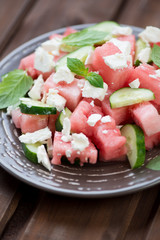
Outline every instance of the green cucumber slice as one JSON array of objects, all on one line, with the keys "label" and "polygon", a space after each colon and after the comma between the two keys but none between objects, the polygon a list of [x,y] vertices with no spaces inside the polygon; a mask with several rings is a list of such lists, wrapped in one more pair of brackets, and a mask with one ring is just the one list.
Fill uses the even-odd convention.
[{"label": "green cucumber slice", "polygon": [[[138,39],[136,42],[136,47],[135,56],[135,60],[134,64],[135,66],[139,66],[141,62],[138,58],[138,55],[141,51],[142,50],[147,47],[147,43],[145,43],[142,39]],[[149,64],[151,61],[151,55],[150,58],[148,62]]]},{"label": "green cucumber slice", "polygon": [[38,147],[42,145],[42,143],[28,144],[22,143],[22,148],[27,159],[36,164],[38,164],[37,151]]},{"label": "green cucumber slice", "polygon": [[61,112],[56,120],[55,124],[56,130],[57,131],[61,132],[63,128],[63,122],[66,117],[70,118],[70,117],[72,113],[66,106],[62,112]]},{"label": "green cucumber slice", "polygon": [[108,33],[111,33],[112,32],[114,27],[116,26],[120,26],[119,24],[113,21],[104,21],[102,22],[101,22],[92,26],[87,28],[89,30],[93,30],[100,31]]},{"label": "green cucumber slice", "polygon": [[133,88],[125,87],[127,88],[122,88],[118,90],[111,94],[110,99],[109,97],[111,108],[118,108],[120,107],[132,105],[138,103],[145,101],[150,101],[155,99],[154,93],[151,90],[142,88]]},{"label": "green cucumber slice", "polygon": [[91,50],[94,50],[94,47],[92,46],[84,46],[86,47],[82,47],[76,50],[71,53],[68,54],[63,57],[58,61],[57,60],[56,67],[55,65],[56,71],[57,71],[59,67],[61,67],[67,65],[67,60],[68,56],[70,58],[76,58],[80,60],[84,63],[87,57]]},{"label": "green cucumber slice", "polygon": [[49,115],[56,114],[57,112],[56,108],[46,104],[42,103],[43,102],[33,100],[29,98],[21,98],[20,101],[20,105],[19,105],[21,112],[27,114],[44,115]]},{"label": "green cucumber slice", "polygon": [[145,160],[146,151],[145,148],[145,141],[144,134],[141,128],[136,125],[132,124],[125,124],[121,129],[121,134],[126,137],[127,156],[132,169],[138,168],[138,167],[142,166]]}]

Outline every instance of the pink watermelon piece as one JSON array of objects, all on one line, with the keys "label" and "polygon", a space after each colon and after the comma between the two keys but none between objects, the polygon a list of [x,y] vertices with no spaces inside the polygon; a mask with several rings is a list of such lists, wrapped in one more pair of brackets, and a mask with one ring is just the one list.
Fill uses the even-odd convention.
[{"label": "pink watermelon piece", "polygon": [[61,163],[61,157],[63,156],[67,156],[66,151],[70,151],[70,155],[71,155],[68,159],[72,165],[77,157],[78,158],[80,159],[80,165],[82,165],[87,162],[89,158],[89,163],[94,164],[97,162],[97,158],[98,154],[97,150],[94,145],[89,139],[89,146],[82,151],[80,152],[76,150],[73,149],[71,145],[71,142],[65,142],[61,140],[62,134],[63,133],[59,132],[56,131],[54,136],[53,149],[53,158],[51,162],[53,164],[60,165]]},{"label": "pink watermelon piece", "polygon": [[102,77],[104,81],[105,82],[106,82],[111,90],[116,90],[120,88],[124,87],[130,75],[130,73],[133,67],[128,66],[127,68],[119,69],[115,70],[110,68],[110,67],[105,64],[103,57],[113,55],[117,53],[121,53],[121,52],[118,47],[116,47],[113,43],[109,42],[107,42],[101,46],[96,48],[94,52],[92,66],[95,71],[99,71],[99,73]]},{"label": "pink watermelon piece", "polygon": [[21,119],[21,124],[20,122],[21,128],[22,133],[33,132],[44,128],[47,127],[48,123],[48,115],[36,115],[26,114],[22,114]]},{"label": "pink watermelon piece", "polygon": [[55,123],[57,118],[59,114],[59,112],[56,113],[58,114],[50,115],[49,114],[48,121],[48,127],[52,133],[52,135],[54,135],[55,129]]},{"label": "pink watermelon piece", "polygon": [[101,161],[105,161],[118,160],[118,161],[126,159],[123,157],[126,155],[127,151],[125,146],[126,140],[127,139],[123,136],[121,136],[119,129],[109,129],[103,125],[99,125],[94,131],[94,137],[93,141],[96,146],[99,150],[99,158]]},{"label": "pink watermelon piece", "polygon": [[51,72],[42,73],[42,72],[35,69],[34,66],[34,61],[35,55],[34,53],[32,54],[27,56],[21,59],[20,64],[18,68],[23,70],[27,70],[28,75],[32,77],[34,79],[36,79],[41,73],[43,76],[44,80],[48,78],[53,71]]},{"label": "pink watermelon piece", "polygon": [[128,84],[134,80],[138,78],[140,82],[140,88],[145,88],[150,90],[155,94],[155,98],[154,102],[158,104],[160,104],[160,77],[154,78],[155,77],[151,77],[151,75],[155,76],[156,72],[154,67],[147,64],[141,64],[141,65],[132,70],[132,74],[131,74],[129,79],[128,80]]},{"label": "pink watermelon piece", "polygon": [[[47,92],[48,92],[50,88],[58,90],[60,95],[64,97],[66,100],[67,101],[66,106],[72,111],[74,110],[82,98],[82,93],[80,87],[78,86],[79,80],[75,78],[74,81],[69,84],[68,84],[65,82],[54,83],[52,79],[54,74],[51,74],[49,78],[46,81],[44,85],[44,91]],[[83,81],[82,79],[81,81]]]},{"label": "pink watermelon piece", "polygon": [[22,114],[19,108],[12,110],[11,117],[12,115],[12,120],[16,127],[17,128],[21,128],[21,120]]},{"label": "pink watermelon piece", "polygon": [[95,105],[94,107],[92,106],[91,105],[88,101],[82,100],[78,105],[72,114],[70,118],[71,126],[71,131],[77,133],[84,133],[87,137],[91,137],[93,134],[93,127],[89,126],[87,122],[88,118],[91,114],[101,114],[103,117],[103,114],[101,108],[101,107]]},{"label": "pink watermelon piece", "polygon": [[50,36],[49,39],[52,39],[56,37],[58,38],[62,38],[68,36],[69,34],[77,32],[78,31],[70,27],[67,27],[65,32],[61,35],[62,34],[55,34],[55,33]]},{"label": "pink watermelon piece", "polygon": [[149,150],[154,149],[152,148],[160,144],[160,133],[155,133],[157,134],[154,134],[150,136],[147,136],[145,133],[145,144],[146,150]]},{"label": "pink watermelon piece", "polygon": [[128,123],[132,121],[131,118],[130,112],[129,111],[129,107],[125,107],[117,108],[113,109],[110,107],[109,96],[106,96],[104,100],[102,102],[102,111],[103,111],[105,115],[110,115],[115,121],[117,126],[118,125]]},{"label": "pink watermelon piece", "polygon": [[128,36],[121,36],[117,38],[118,40],[125,41],[129,41],[131,45],[131,53],[133,60],[134,63],[135,50],[136,42],[135,35],[130,35]]},{"label": "pink watermelon piece", "polygon": [[160,116],[158,113],[157,109],[149,102],[143,102],[145,103],[137,104],[132,108],[131,109],[131,113],[133,117],[134,122],[139,126],[140,126],[147,136],[150,136],[160,132]]}]

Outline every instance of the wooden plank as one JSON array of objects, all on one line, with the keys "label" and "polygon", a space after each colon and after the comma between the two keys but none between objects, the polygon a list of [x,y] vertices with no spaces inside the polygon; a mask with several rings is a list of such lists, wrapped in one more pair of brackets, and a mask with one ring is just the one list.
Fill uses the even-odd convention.
[{"label": "wooden plank", "polygon": [[121,12],[116,20],[121,23],[131,25],[142,27],[149,26],[154,25],[152,26],[160,27],[159,17],[160,1],[142,0],[133,0],[135,1],[129,0]]},{"label": "wooden plank", "polygon": [[1,235],[5,227],[10,219],[14,213],[16,209],[21,196],[20,195],[17,191],[19,185],[19,181],[18,181],[14,178],[8,174],[1,168],[0,169],[0,235]]},{"label": "wooden plank", "polygon": [[47,194],[41,201],[36,211],[30,220],[20,239],[22,240],[31,239],[37,240],[44,239],[42,240],[51,239],[63,240],[65,239],[76,240],[74,239],[85,240],[94,239],[98,240],[103,239],[115,239],[118,233],[121,226],[121,220],[123,219],[125,211],[130,203],[132,196],[123,197],[119,198],[105,199],[78,199],[62,197]]},{"label": "wooden plank", "polygon": [[160,204],[158,208],[158,209],[155,215],[154,219],[153,219],[150,227],[146,238],[144,239],[147,240],[154,240],[152,239],[156,240],[159,240],[160,236],[160,229],[159,225],[160,221]]},{"label": "wooden plank", "polygon": [[9,41],[13,36],[17,29],[21,23],[26,14],[28,14],[28,13],[30,9],[36,1],[28,0],[23,1],[19,0],[9,1],[11,0],[0,0],[0,33],[1,31],[0,40],[0,55],[4,50],[4,49],[7,45]]},{"label": "wooden plank", "polygon": [[79,0],[75,1],[71,0],[66,1],[66,0],[57,1],[49,0],[45,0],[45,5],[43,0],[39,0],[32,9],[25,19],[21,22],[21,26],[12,40],[7,50],[3,55],[4,56],[9,52],[23,43],[37,36],[49,31],[62,27],[67,26],[84,23],[88,23],[97,22],[105,20],[110,20],[117,13],[122,1],[124,0],[115,0],[113,5],[112,0],[106,1],[99,1],[97,5],[97,0]]}]

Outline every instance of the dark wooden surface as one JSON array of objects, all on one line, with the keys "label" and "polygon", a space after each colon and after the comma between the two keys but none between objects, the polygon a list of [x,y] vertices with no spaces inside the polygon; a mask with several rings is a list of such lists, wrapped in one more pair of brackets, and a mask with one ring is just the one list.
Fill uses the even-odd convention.
[{"label": "dark wooden surface", "polygon": [[[160,206],[159,202],[160,198],[160,186],[158,185],[147,190],[128,195],[115,198],[93,199],[78,199],[59,196],[52,194],[46,193],[20,182],[0,168],[0,239],[5,240],[52,240],[50,239],[62,240],[66,239],[73,240],[136,240],[160,240]],[[9,53],[9,52],[21,44],[43,33],[62,27],[76,24],[98,22],[105,20],[113,20],[122,23],[144,27],[148,25],[160,26],[159,16],[160,4],[160,0],[106,0],[102,1],[92,0],[18,0],[0,0],[0,60]]]}]

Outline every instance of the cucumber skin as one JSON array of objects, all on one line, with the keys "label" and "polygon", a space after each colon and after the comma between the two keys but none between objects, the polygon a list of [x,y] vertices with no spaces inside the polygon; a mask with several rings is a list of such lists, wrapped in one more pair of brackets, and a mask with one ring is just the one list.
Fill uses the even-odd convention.
[{"label": "cucumber skin", "polygon": [[[136,161],[135,165],[130,167],[133,169],[134,169],[138,168],[142,166],[145,160],[146,153],[145,144],[145,139],[144,134],[141,128],[138,126],[134,124],[128,124],[124,125],[121,129],[121,134],[123,129],[124,130],[126,127],[130,127],[134,128],[134,129],[136,133],[138,132],[138,135],[137,133],[136,135],[137,139],[136,143],[137,151],[137,156],[139,156]],[[124,135],[122,134],[122,136],[126,136]]]},{"label": "cucumber skin", "polygon": [[[55,115],[57,113],[57,109],[54,107],[46,107],[36,106],[27,107],[26,104],[21,103],[19,106],[22,113],[26,114],[41,115]],[[43,110],[41,109],[43,108]]]},{"label": "cucumber skin", "polygon": [[22,143],[20,144],[22,144],[22,148],[27,159],[36,164],[38,164],[38,160],[37,155],[36,153],[32,153],[27,149],[26,144]]}]

